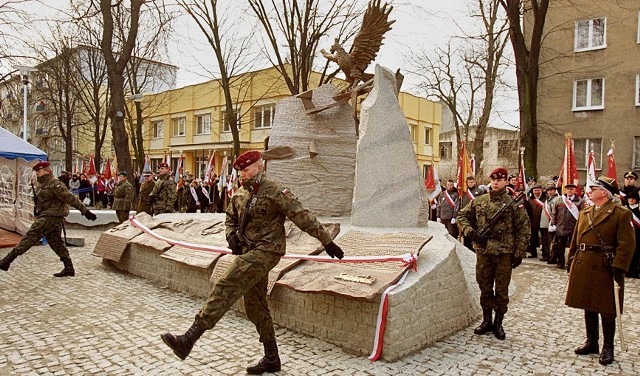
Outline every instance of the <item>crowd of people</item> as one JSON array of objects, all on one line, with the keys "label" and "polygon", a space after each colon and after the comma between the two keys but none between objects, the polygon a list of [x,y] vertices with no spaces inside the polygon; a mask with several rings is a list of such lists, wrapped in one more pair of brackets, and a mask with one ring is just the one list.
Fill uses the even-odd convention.
[{"label": "crowd of people", "polygon": [[[575,184],[565,184],[563,193],[559,192],[556,176],[540,185],[535,178],[528,178],[528,189],[523,200],[523,204],[529,217],[531,233],[526,253],[528,258],[537,258],[560,269],[568,269],[567,253],[580,211],[592,204],[586,189],[579,196]],[[452,237],[459,238],[467,248],[473,249],[471,239],[460,232],[456,222],[459,211],[477,197],[490,192],[490,185],[478,185],[474,177],[470,175],[467,179],[467,191],[459,196],[454,180],[447,180],[446,185],[434,200],[432,214],[438,222],[443,223]],[[636,186],[638,175],[635,171],[629,171],[624,174],[624,184],[614,196],[613,201],[632,211],[634,215],[632,223],[635,229],[636,237],[640,240],[640,187]],[[629,270],[625,275],[630,278],[640,278],[640,242],[636,242],[636,249]],[[510,196],[514,197],[524,189],[516,188],[517,179],[516,175],[509,175],[506,190]]]}]

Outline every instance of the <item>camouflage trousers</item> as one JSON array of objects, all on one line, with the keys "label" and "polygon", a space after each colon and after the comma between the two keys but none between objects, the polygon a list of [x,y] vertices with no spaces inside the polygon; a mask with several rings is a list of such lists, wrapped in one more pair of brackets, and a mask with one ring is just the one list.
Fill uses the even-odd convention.
[{"label": "camouflage trousers", "polygon": [[216,324],[238,299],[242,296],[247,317],[255,326],[260,336],[260,343],[275,341],[275,333],[272,320],[266,298],[269,271],[275,267],[280,260],[280,256],[272,252],[255,249],[235,258],[229,268],[215,284],[209,298],[196,316],[196,320],[200,326],[208,330],[213,328]]},{"label": "camouflage trousers", "polygon": [[68,250],[61,236],[62,225],[63,217],[38,217],[34,222],[20,242],[9,254],[17,257],[28,251],[33,245],[38,245],[41,238],[45,237],[52,249],[61,260],[70,258]]},{"label": "camouflage trousers", "polygon": [[127,220],[129,217],[129,210],[116,210],[116,215],[118,220],[120,224]]},{"label": "camouflage trousers", "polygon": [[476,271],[476,280],[479,286],[481,294],[480,299],[482,309],[491,309],[498,313],[503,314],[507,312],[509,300],[508,289],[510,283],[512,272],[512,254],[489,255],[476,253],[477,258]]}]

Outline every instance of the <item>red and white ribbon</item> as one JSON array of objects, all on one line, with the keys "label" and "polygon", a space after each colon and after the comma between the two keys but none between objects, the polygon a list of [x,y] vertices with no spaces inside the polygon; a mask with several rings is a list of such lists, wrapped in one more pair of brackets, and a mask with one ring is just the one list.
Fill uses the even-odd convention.
[{"label": "red and white ribbon", "polygon": [[380,303],[374,339],[373,353],[367,358],[372,361],[372,362],[378,360],[382,352],[384,335],[386,327],[386,319],[388,311],[388,294],[397,287],[402,284],[410,271],[407,270],[396,284],[390,286],[383,292]]}]

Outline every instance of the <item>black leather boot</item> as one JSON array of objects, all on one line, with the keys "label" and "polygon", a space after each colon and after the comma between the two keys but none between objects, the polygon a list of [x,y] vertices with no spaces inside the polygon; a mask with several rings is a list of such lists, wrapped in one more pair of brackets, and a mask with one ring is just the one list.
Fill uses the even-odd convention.
[{"label": "black leather boot", "polygon": [[190,328],[182,335],[175,336],[169,333],[162,334],[161,338],[165,344],[171,348],[176,356],[183,360],[188,356],[197,340],[201,337],[205,330],[198,325],[197,321],[194,321]]},{"label": "black leather boot", "polygon": [[248,366],[246,370],[248,374],[255,375],[261,374],[265,372],[271,372],[269,373],[277,372],[281,370],[281,362],[278,354],[278,350],[277,345],[275,341],[267,342],[263,343],[265,355],[256,365]]},{"label": "black leather boot", "polygon": [[9,268],[11,263],[14,261],[17,256],[12,253],[14,252],[11,252],[5,256],[0,262],[0,270],[7,271],[8,271]]},{"label": "black leather boot", "polygon": [[611,315],[602,315],[603,339],[603,346],[600,355],[599,359],[599,363],[603,365],[607,365],[612,363],[614,359],[614,347],[615,325],[615,316]]},{"label": "black leather boot", "polygon": [[492,310],[490,309],[483,309],[483,320],[479,326],[474,329],[474,334],[479,335],[483,335],[493,330],[492,319]]},{"label": "black leather boot", "polygon": [[574,352],[578,355],[598,354],[599,350],[598,342],[599,338],[599,334],[598,313],[590,311],[585,311],[585,321],[586,335],[587,337],[585,342],[581,347],[576,348]]},{"label": "black leather boot", "polygon": [[60,259],[63,263],[64,267],[62,271],[52,274],[56,277],[76,276],[75,275],[75,271],[72,262],[70,258]]},{"label": "black leather boot", "polygon": [[502,313],[496,313],[495,318],[493,324],[493,332],[496,338],[500,340],[504,340],[506,337],[506,335],[502,325],[503,317],[504,319],[504,314]]}]

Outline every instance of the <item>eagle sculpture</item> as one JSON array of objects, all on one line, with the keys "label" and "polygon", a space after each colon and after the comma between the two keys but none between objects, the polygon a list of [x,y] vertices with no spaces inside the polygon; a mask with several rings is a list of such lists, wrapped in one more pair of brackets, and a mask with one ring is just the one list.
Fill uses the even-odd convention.
[{"label": "eagle sculpture", "polygon": [[337,37],[328,54],[323,48],[321,52],[325,58],[336,63],[346,76],[346,80],[353,89],[359,82],[365,82],[373,78],[373,75],[365,73],[366,67],[375,59],[380,48],[385,34],[391,27],[395,20],[388,21],[388,17],[393,7],[385,3],[381,8],[380,4],[381,0],[372,0],[364,14],[361,28],[354,38],[353,44],[349,53],[344,50]]}]

